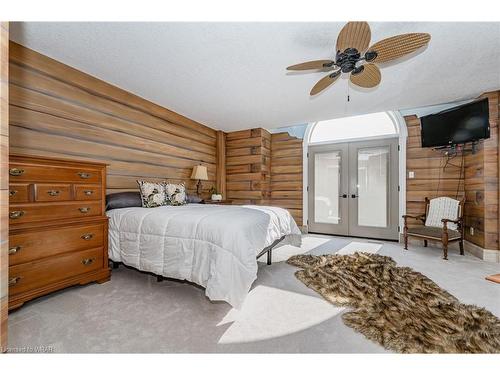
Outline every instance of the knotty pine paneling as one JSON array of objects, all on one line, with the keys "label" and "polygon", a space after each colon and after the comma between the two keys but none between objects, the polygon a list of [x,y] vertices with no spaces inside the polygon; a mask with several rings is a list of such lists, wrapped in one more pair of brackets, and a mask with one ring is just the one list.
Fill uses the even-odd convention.
[{"label": "knotty pine paneling", "polygon": [[9,147],[9,134],[8,115],[9,109],[8,105],[9,101],[9,64],[8,60],[9,50],[9,22],[0,22],[0,182],[0,285],[0,352],[6,351],[7,345],[8,289],[8,203],[8,182],[9,178],[8,169]]},{"label": "knotty pine paneling", "polygon": [[[405,116],[408,131],[407,150],[407,172],[411,171],[415,172],[415,179],[407,179],[407,214],[419,214],[424,212],[424,197],[434,198],[440,196],[447,196],[460,199],[465,197],[464,219],[465,223],[465,239],[481,247],[489,249],[498,249],[498,213],[499,209],[498,190],[498,175],[499,171],[498,156],[498,91],[481,96],[488,98],[489,102],[491,137],[480,144],[477,152],[473,156],[469,151],[464,158],[463,181],[459,184],[461,157],[454,158],[445,170],[445,158],[441,153],[430,148],[421,148],[420,121],[416,116]],[[470,227],[474,227],[474,235],[470,235]],[[416,221],[411,225],[420,225]]]},{"label": "knotty pine paneling", "polygon": [[233,204],[265,204],[268,200],[270,194],[271,142],[271,135],[266,129],[259,128],[230,132],[226,134],[226,180],[227,198],[233,200]]},{"label": "knotty pine paneling", "polygon": [[216,139],[217,163],[216,168],[216,172],[217,192],[226,198],[226,137],[226,133],[222,131],[217,131]]},{"label": "knotty pine paneling", "polygon": [[302,140],[291,136],[286,133],[276,133],[271,135],[271,185],[270,192],[272,205],[285,208],[290,212],[299,226],[303,225],[303,172],[302,168],[303,164],[302,156],[303,146]]},{"label": "knotty pine paneling", "polygon": [[166,179],[176,182],[184,182],[190,192],[194,192],[196,181],[190,180],[191,168],[199,163],[207,166],[209,181],[203,181],[203,195],[208,197],[208,189],[216,184],[216,166],[217,160],[216,131],[212,129],[105,82],[15,43],[10,42],[10,151],[14,153],[59,157],[108,163],[108,193],[136,189],[136,179],[145,179],[158,181]]},{"label": "knotty pine paneling", "polygon": [[[466,193],[468,190],[468,182],[470,179],[470,186],[475,187],[476,180],[482,178],[483,182],[483,187],[480,191],[484,196],[483,201],[484,206],[483,211],[484,227],[480,229],[484,230],[484,248],[489,249],[499,249],[499,235],[498,231],[499,219],[498,215],[499,211],[499,199],[498,195],[499,189],[499,172],[498,168],[499,160],[498,156],[499,146],[498,129],[499,131],[499,114],[498,110],[499,102],[499,92],[492,92],[480,96],[487,98],[489,103],[490,127],[490,138],[480,144],[480,154],[482,154],[482,165],[478,166],[471,161],[467,169],[469,173],[474,179],[466,177]],[[473,158],[474,154],[469,157]],[[468,217],[469,221],[472,217]]]},{"label": "knotty pine paneling", "polygon": [[302,140],[290,136],[286,133],[271,134],[263,129],[257,128],[227,133],[225,146],[226,162],[227,197],[233,200],[233,204],[259,204],[277,206],[289,210],[299,226],[302,226]]}]

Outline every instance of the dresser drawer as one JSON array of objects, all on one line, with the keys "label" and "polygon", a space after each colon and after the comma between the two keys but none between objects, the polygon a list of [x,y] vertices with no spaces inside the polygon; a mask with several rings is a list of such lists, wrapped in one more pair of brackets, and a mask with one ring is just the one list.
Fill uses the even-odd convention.
[{"label": "dresser drawer", "polygon": [[9,202],[12,203],[22,203],[29,202],[30,192],[30,185],[26,183],[21,183],[19,184],[9,184]]},{"label": "dresser drawer", "polygon": [[99,247],[104,246],[104,239],[106,222],[98,224],[83,225],[60,228],[32,231],[25,233],[15,234],[9,235],[9,264],[14,265],[24,263],[43,258],[64,253]]},{"label": "dresser drawer", "polygon": [[15,182],[19,181],[26,182],[66,182],[101,183],[101,174],[100,170],[95,170],[88,168],[78,168],[62,167],[47,165],[35,165],[12,162],[9,166],[9,174],[10,182]]},{"label": "dresser drawer", "polygon": [[35,201],[38,202],[64,201],[72,200],[71,184],[40,184],[38,183],[34,185],[35,197]]},{"label": "dresser drawer", "polygon": [[12,225],[24,223],[39,222],[49,222],[53,220],[90,217],[102,215],[102,206],[101,202],[96,201],[88,202],[61,202],[49,203],[27,204],[11,204],[9,208],[9,223]]},{"label": "dresser drawer", "polygon": [[103,248],[96,248],[45,259],[38,261],[11,266],[9,268],[9,295],[13,295],[41,287],[78,275],[104,268],[103,261]]},{"label": "dresser drawer", "polygon": [[91,185],[74,185],[74,195],[76,200],[99,200],[103,197],[100,196],[102,190],[101,186]]}]

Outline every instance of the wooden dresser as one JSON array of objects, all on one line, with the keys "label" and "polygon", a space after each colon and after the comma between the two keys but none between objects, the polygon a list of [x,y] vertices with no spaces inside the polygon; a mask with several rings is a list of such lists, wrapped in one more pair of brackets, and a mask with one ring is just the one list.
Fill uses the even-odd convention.
[{"label": "wooden dresser", "polygon": [[77,284],[85,284],[93,281],[104,282],[110,279],[107,244],[108,234],[108,220],[105,214],[106,164],[101,164],[33,156],[10,155],[9,172],[9,309],[17,308],[29,300],[56,290]]}]

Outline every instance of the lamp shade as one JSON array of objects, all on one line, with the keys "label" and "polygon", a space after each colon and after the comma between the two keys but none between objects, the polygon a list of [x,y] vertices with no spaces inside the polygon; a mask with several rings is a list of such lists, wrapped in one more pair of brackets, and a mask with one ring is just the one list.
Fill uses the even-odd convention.
[{"label": "lamp shade", "polygon": [[198,166],[194,166],[191,177],[191,179],[200,180],[208,180],[208,177],[207,170],[206,166],[200,165],[196,165]]}]

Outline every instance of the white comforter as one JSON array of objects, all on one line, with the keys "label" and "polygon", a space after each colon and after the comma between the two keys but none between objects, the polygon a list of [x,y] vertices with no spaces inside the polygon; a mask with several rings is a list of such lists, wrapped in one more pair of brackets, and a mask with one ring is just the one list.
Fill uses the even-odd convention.
[{"label": "white comforter", "polygon": [[188,280],[206,288],[206,295],[209,299],[226,301],[234,307],[240,307],[257,275],[257,268],[256,254],[283,236],[290,235],[295,245],[300,246],[300,231],[288,211],[277,207],[259,206],[236,206],[188,204],[184,206],[164,206],[156,208],[144,208],[136,207],[110,210],[106,213],[110,217],[109,232],[109,258],[141,270],[168,277]]}]

